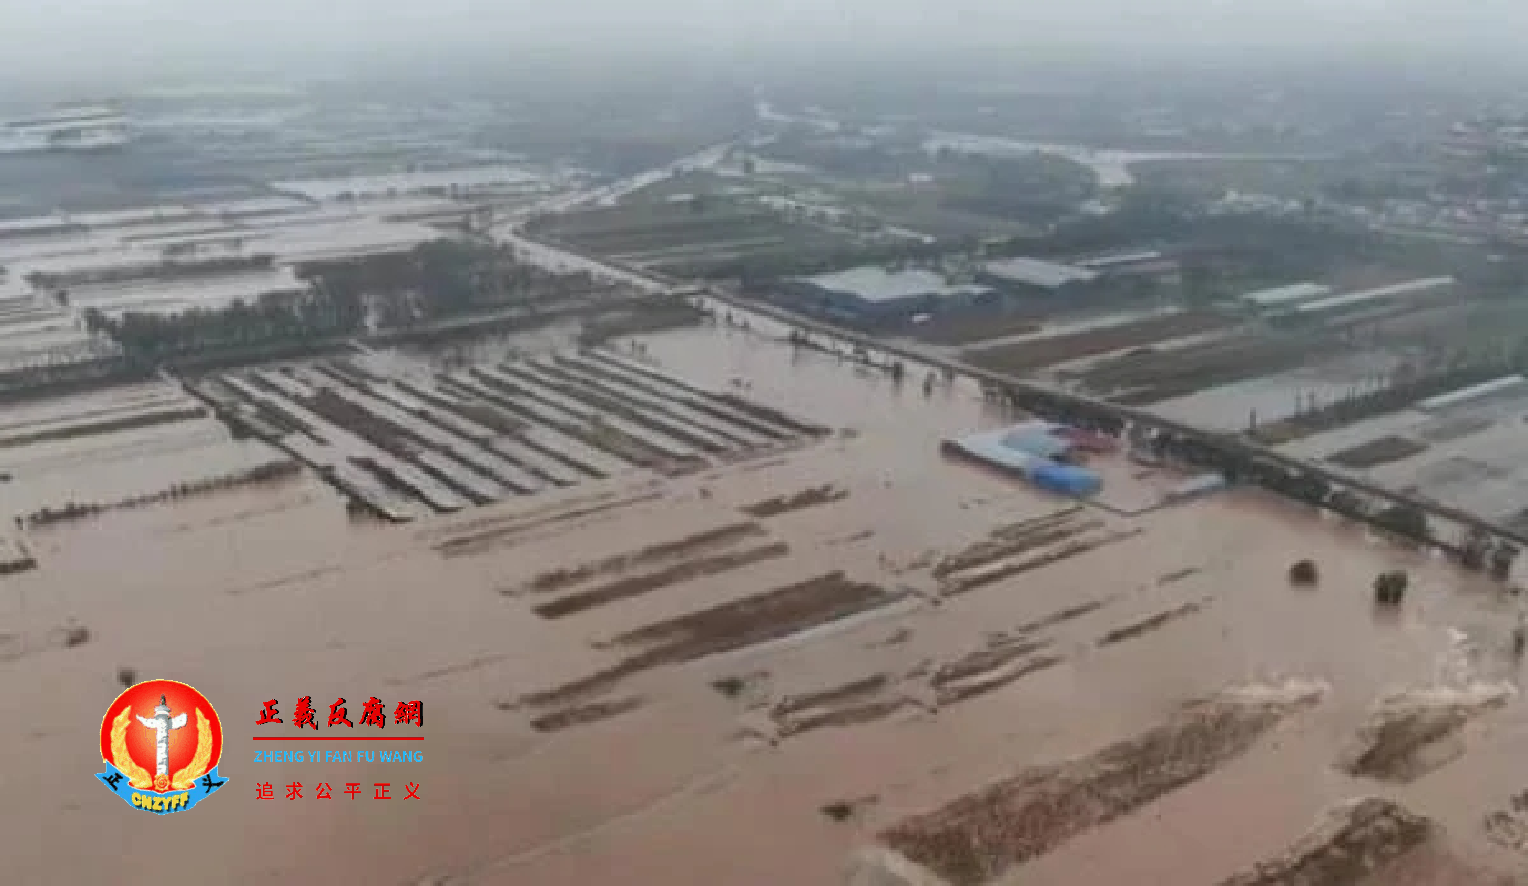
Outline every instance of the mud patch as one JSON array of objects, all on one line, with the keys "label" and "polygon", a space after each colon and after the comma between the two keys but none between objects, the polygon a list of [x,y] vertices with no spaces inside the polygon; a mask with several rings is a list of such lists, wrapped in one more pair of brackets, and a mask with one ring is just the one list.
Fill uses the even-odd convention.
[{"label": "mud patch", "polygon": [[90,641],[92,635],[88,628],[72,621],[48,632],[47,639],[49,644],[61,648],[71,648],[83,645]]},{"label": "mud patch", "polygon": [[1209,601],[1209,597],[1205,599],[1188,603],[1173,609],[1161,612],[1142,620],[1110,631],[1097,641],[1097,645],[1101,647],[1138,638],[1143,635],[1160,629],[1173,621],[1199,613]]},{"label": "mud patch", "polygon": [[733,675],[713,680],[709,686],[727,698],[741,700],[752,705],[762,706],[767,703],[767,699],[763,697],[767,691],[771,675],[768,671],[762,670],[742,675]]},{"label": "mud patch", "polygon": [[872,529],[865,529],[844,537],[829,539],[826,543],[827,546],[838,546],[854,544],[873,538],[876,532]]},{"label": "mud patch", "polygon": [[1371,874],[1426,842],[1435,831],[1431,822],[1388,800],[1377,798],[1367,798],[1346,803],[1329,810],[1318,825],[1277,857],[1257,864],[1254,868],[1223,881],[1219,886],[1304,886],[1309,883],[1324,886],[1358,886]]},{"label": "mud patch", "polygon": [[[958,596],[1034,570],[1046,567],[1080,555],[1094,551],[1134,536],[1140,533],[1140,528],[1086,539],[1071,541],[1052,550],[1027,558],[1001,560],[953,575],[942,582],[940,591],[943,596]],[[1033,546],[1026,542],[1020,545],[1030,550]]]},{"label": "mud patch", "polygon": [[773,706],[772,715],[779,718],[813,708],[840,705],[846,702],[860,700],[885,690],[891,683],[888,674],[878,673],[871,676],[851,681],[832,687],[803,694],[786,696]]},{"label": "mud patch", "polygon": [[1069,762],[1032,768],[1012,778],[956,800],[933,812],[905,819],[880,833],[880,841],[959,886],[976,886],[1053,849],[1082,832],[1121,817],[1174,790],[1197,780],[1247,751],[1283,719],[1319,701],[1321,688],[1293,683],[1283,687],[1254,687],[1186,705],[1165,722],[1146,733]]},{"label": "mud patch", "polygon": [[905,709],[917,706],[916,702],[902,695],[890,696],[886,692],[894,686],[890,675],[879,673],[870,676],[812,692],[782,698],[770,710],[770,720],[774,723],[776,740],[820,728],[854,725],[882,719]]},{"label": "mud patch", "polygon": [[851,726],[880,720],[902,711],[919,707],[917,703],[907,697],[895,697],[869,700],[826,707],[805,709],[777,720],[777,737],[782,738],[822,728]]},{"label": "mud patch", "polygon": [[790,546],[782,541],[742,551],[724,553],[676,564],[656,572],[626,577],[589,590],[569,595],[534,607],[535,613],[543,618],[554,619],[581,612],[619,600],[631,598],[707,576],[719,574],[788,555]]},{"label": "mud patch", "polygon": [[1503,706],[1514,691],[1509,685],[1471,687],[1465,690],[1437,689],[1401,693],[1382,700],[1338,762],[1338,767],[1351,775],[1398,783],[1407,783],[1450,762],[1463,752],[1458,733],[1467,722],[1488,711]]},{"label": "mud patch", "polygon": [[1004,687],[1033,674],[1060,664],[1063,659],[1055,655],[1043,655],[1021,661],[1017,661],[974,674],[964,679],[952,680],[936,688],[936,701],[941,706],[955,704]]},{"label": "mud patch", "polygon": [[601,646],[644,646],[648,648],[608,668],[562,686],[526,695],[522,701],[533,704],[559,703],[608,687],[633,674],[667,665],[680,664],[782,638],[895,602],[906,594],[888,592],[876,584],[849,580],[841,570],[623,633]]},{"label": "mud patch", "polygon": [[1158,577],[1156,583],[1158,587],[1178,583],[1202,572],[1201,567],[1187,567],[1181,569],[1166,573]]},{"label": "mud patch", "polygon": [[777,496],[744,506],[740,510],[753,517],[761,519],[773,517],[794,511],[839,501],[848,497],[849,492],[832,484],[827,484],[803,490],[788,496]]},{"label": "mud patch", "polygon": [[1426,451],[1429,447],[1426,443],[1390,434],[1326,456],[1324,460],[1342,467],[1353,469],[1366,469],[1405,459]]},{"label": "mud patch", "polygon": [[526,585],[529,591],[541,593],[560,591],[591,579],[641,566],[694,555],[731,544],[741,540],[766,534],[766,530],[756,522],[742,522],[698,532],[677,540],[651,545],[638,550],[616,555],[569,569],[557,569],[538,574]]},{"label": "mud patch", "polygon": [[1047,647],[1050,641],[1031,641],[1000,637],[991,640],[983,647],[942,665],[932,674],[931,683],[937,690],[974,676],[994,670]]},{"label": "mud patch", "polygon": [[36,569],[38,564],[35,558],[21,541],[14,539],[0,538],[0,575],[8,575]]},{"label": "mud patch", "polygon": [[619,510],[634,505],[663,499],[664,492],[655,491],[633,497],[578,507],[538,518],[528,515],[520,520],[512,519],[506,524],[445,539],[435,545],[435,551],[446,557],[467,556],[486,553],[498,549],[511,546],[534,535],[537,530],[561,528],[561,524]]},{"label": "mud patch", "polygon": [[282,577],[269,580],[255,585],[230,589],[224,593],[233,596],[238,596],[250,593],[274,590],[314,581],[341,572],[341,567],[334,565],[329,565]]},{"label": "mud patch", "polygon": [[596,702],[564,709],[536,717],[531,722],[532,728],[539,732],[547,733],[561,731],[571,727],[606,720],[636,710],[645,704],[645,700],[638,695],[619,699]]},{"label": "mud patch", "polygon": [[1075,508],[996,528],[984,539],[940,560],[933,568],[933,577],[942,579],[953,574],[981,567],[1013,555],[1068,538],[1086,529],[1103,525],[1095,524],[1076,527],[1070,521],[1081,509]]},{"label": "mud patch", "polygon": [[825,816],[836,822],[843,822],[855,817],[868,808],[879,802],[879,798],[876,794],[849,800],[839,800],[824,804],[820,810]]},{"label": "mud patch", "polygon": [[713,639],[749,638],[747,645],[781,637],[799,630],[892,602],[903,595],[891,593],[872,583],[849,580],[843,570],[829,573],[719,606],[622,633],[611,642],[616,645],[637,645],[656,642],[693,643],[705,646]]},{"label": "mud patch", "polygon": [[1513,797],[1508,808],[1499,810],[1488,815],[1485,820],[1485,835],[1492,843],[1515,852],[1528,852],[1528,790],[1524,790]]},{"label": "mud patch", "polygon": [[1116,600],[1119,596],[1115,595],[1110,597],[1065,608],[1035,620],[1021,624],[1014,629],[1014,633],[1032,633],[1052,627],[1080,618],[1097,611]]}]

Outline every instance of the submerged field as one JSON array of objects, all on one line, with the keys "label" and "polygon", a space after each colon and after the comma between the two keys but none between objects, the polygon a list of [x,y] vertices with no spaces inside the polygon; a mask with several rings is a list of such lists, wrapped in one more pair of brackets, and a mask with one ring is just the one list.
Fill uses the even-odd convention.
[{"label": "submerged field", "polygon": [[809,252],[829,252],[854,244],[855,236],[849,231],[810,221],[791,221],[762,206],[741,204],[730,198],[700,196],[680,193],[663,202],[644,202],[581,211],[560,216],[537,232],[592,254],[614,259],[630,266],[688,275],[704,273],[707,268],[742,259],[787,258]]},{"label": "submerged field", "polygon": [[7,405],[0,419],[0,490],[8,510],[6,519],[27,517],[45,509],[60,510],[72,504],[108,506],[198,483],[241,474],[264,465],[287,461],[285,454],[257,440],[237,439],[213,418],[210,410],[172,383],[156,382],[111,388],[94,393],[32,403]]},{"label": "submerged field", "polygon": [[324,474],[358,506],[399,521],[603,479],[628,476],[641,468],[668,475],[697,471],[715,463],[778,450],[829,433],[826,427],[804,423],[726,392],[705,390],[636,360],[605,350],[559,353],[407,378],[389,375],[346,360],[235,373],[202,380],[195,388],[231,426],[265,439]]},{"label": "submerged field", "polygon": [[[963,382],[922,386],[739,330],[704,328],[643,336],[604,355],[543,357],[450,390],[409,390],[415,376],[327,363],[217,377],[232,399],[329,417],[302,431],[347,454],[344,431],[379,451],[452,453],[455,461],[499,454],[548,486],[399,527],[346,519],[338,497],[314,477],[157,504],[35,533],[40,567],[0,578],[8,693],[0,714],[30,725],[0,737],[0,751],[32,760],[7,785],[43,806],[13,806],[0,844],[17,882],[148,882],[150,868],[123,868],[159,823],[122,811],[91,777],[95,744],[70,740],[117,693],[117,669],[187,681],[216,701],[229,733],[221,772],[236,786],[189,816],[179,863],[216,866],[216,883],[258,876],[476,883],[840,883],[850,853],[871,846],[894,849],[960,883],[1275,883],[1242,876],[1265,860],[1298,857],[1336,874],[1321,883],[1395,883],[1386,864],[1457,873],[1456,859],[1507,872],[1522,862],[1508,839],[1522,708],[1507,688],[1424,751],[1420,739],[1373,745],[1372,719],[1407,688],[1425,702],[1472,697],[1516,673],[1508,647],[1514,607],[1495,584],[1250,490],[1167,506],[1152,470],[1115,455],[1095,458],[1109,496],[1144,506],[1103,508],[1066,500],[938,456],[942,437],[1016,421]],[[624,386],[621,404],[721,436],[776,427],[739,403],[838,433],[755,450],[729,447],[680,473],[642,469],[551,483],[575,448],[558,443],[539,473],[492,441],[521,439],[530,421],[489,394],[532,410],[590,406],[596,383]],[[419,697],[433,710],[420,763],[251,763],[243,750],[266,698]],[[417,781],[421,799],[336,812],[312,802],[256,800],[254,784]],[[1378,781],[1341,765],[1425,751],[1426,771],[1406,785],[1405,812],[1367,805],[1309,838],[1324,809],[1376,792]],[[1398,614],[1376,617],[1369,585],[1381,569],[1408,569],[1414,589]],[[137,392],[137,414],[151,415],[190,400],[154,385]],[[1290,587],[1285,572],[1302,557],[1320,565],[1316,587]],[[118,433],[221,427],[208,416]],[[12,437],[55,427],[45,411],[5,430]],[[1400,836],[1371,851],[1372,822]],[[1343,865],[1355,846],[1373,868]],[[19,818],[49,823],[39,841]]]}]

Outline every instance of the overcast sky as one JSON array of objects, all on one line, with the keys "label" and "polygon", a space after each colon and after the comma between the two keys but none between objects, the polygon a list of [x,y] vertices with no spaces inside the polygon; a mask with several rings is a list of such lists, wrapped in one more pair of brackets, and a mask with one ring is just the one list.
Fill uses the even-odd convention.
[{"label": "overcast sky", "polygon": [[316,71],[341,71],[377,51],[393,59],[411,48],[417,65],[464,52],[478,55],[524,47],[582,50],[598,45],[729,50],[807,44],[846,44],[863,48],[941,44],[1027,47],[1096,45],[1159,51],[1169,46],[1359,47],[1418,45],[1453,51],[1473,46],[1488,52],[1507,46],[1528,24],[1528,2],[1521,0],[539,0],[0,0],[0,73],[38,81],[67,71],[146,74],[208,69],[223,61],[240,69],[297,66]]}]

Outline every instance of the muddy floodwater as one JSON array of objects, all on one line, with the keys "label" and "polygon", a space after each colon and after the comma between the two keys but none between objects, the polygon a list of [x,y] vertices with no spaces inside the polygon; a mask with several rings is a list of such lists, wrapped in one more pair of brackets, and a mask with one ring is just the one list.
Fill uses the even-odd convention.
[{"label": "muddy floodwater", "polygon": [[[1302,507],[1247,489],[1171,505],[1163,493],[1183,478],[1112,455],[1094,456],[1108,508],[1062,499],[939,454],[942,438],[1017,421],[966,384],[903,378],[740,330],[709,326],[616,343],[623,358],[834,430],[671,476],[643,469],[392,525],[349,516],[331,485],[313,474],[22,533],[39,568],[0,578],[0,709],[6,825],[0,843],[8,883],[162,883],[166,866],[195,883],[840,884],[856,851],[882,846],[958,884],[1277,883],[1286,855],[1337,883],[1483,883],[1520,868],[1528,833],[1521,755],[1527,733],[1511,639],[1519,602],[1501,586]],[[97,729],[123,669],[192,684],[216,705],[224,724],[226,790],[167,822],[130,810],[101,787]],[[260,763],[257,715],[270,698],[287,715],[297,698],[425,702],[421,763]],[[1371,584],[1389,568],[1411,577],[1400,607],[1376,611]],[[364,783],[363,798],[314,799],[316,783]],[[1303,558],[1317,565],[1316,583],[1291,585],[1288,567]],[[390,782],[393,800],[370,800],[373,782]],[[285,785],[301,782],[305,799],[285,800]]]}]

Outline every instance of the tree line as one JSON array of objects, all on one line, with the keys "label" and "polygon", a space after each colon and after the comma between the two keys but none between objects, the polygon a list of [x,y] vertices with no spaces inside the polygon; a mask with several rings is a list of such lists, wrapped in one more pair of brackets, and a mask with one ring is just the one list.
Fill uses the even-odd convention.
[{"label": "tree line", "polygon": [[239,299],[221,308],[193,308],[174,314],[130,312],[114,317],[90,307],[83,313],[88,330],[111,337],[131,359],[155,361],[171,357],[350,336],[376,328],[405,328],[424,321],[556,300],[590,291],[594,283],[589,273],[558,274],[516,261],[509,247],[450,240],[427,242],[408,252],[305,264],[297,270],[307,288],[297,292],[268,292],[251,303]]},{"label": "tree line", "polygon": [[89,331],[107,335],[117,342],[129,357],[152,360],[218,350],[257,346],[280,341],[329,338],[353,333],[362,328],[365,312],[363,303],[315,287],[299,294],[264,293],[251,305],[239,299],[220,309],[193,308],[173,314],[130,312],[114,318],[93,307],[84,310],[84,321]]}]

